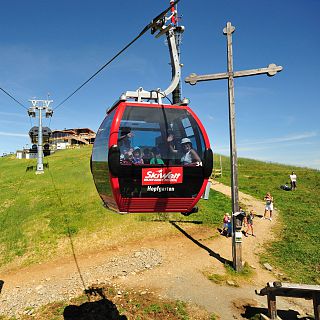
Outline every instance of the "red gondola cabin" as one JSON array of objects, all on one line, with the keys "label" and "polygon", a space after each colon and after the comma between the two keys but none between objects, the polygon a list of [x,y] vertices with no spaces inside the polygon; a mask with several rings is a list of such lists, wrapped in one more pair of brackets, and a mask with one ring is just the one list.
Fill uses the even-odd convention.
[{"label": "red gondola cabin", "polygon": [[186,213],[192,210],[203,194],[212,170],[213,162],[213,157],[208,138],[203,126],[198,118],[188,106],[143,103],[118,101],[108,112],[97,133],[92,154],[91,167],[96,187],[106,206],[121,213],[142,212],[179,212]]}]

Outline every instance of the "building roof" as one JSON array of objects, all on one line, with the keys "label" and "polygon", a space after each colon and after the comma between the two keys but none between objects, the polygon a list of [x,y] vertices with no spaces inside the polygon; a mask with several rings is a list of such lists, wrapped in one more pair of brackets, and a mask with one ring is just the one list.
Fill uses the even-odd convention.
[{"label": "building roof", "polygon": [[52,130],[52,133],[61,132],[75,134],[84,133],[88,133],[95,134],[95,132],[89,128],[69,128],[71,129],[56,130]]}]

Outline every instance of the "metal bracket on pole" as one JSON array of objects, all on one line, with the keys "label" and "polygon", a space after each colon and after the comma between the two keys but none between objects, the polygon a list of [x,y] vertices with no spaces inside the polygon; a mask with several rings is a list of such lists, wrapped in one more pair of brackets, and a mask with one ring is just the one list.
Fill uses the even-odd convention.
[{"label": "metal bracket on pole", "polygon": [[[181,68],[176,43],[174,32],[175,27],[171,25],[167,25],[169,26],[158,24],[162,26],[156,28],[161,31],[154,37],[158,38],[164,34],[166,34],[170,53],[171,63],[173,67],[174,73],[173,71],[173,76],[170,84],[166,90],[162,91],[159,89],[148,91],[145,90],[141,87],[134,91],[127,91],[121,96],[120,100],[133,99],[139,102],[146,100],[153,100],[160,104],[162,103],[162,98],[164,98],[173,92],[177,86],[180,80],[181,74]],[[180,29],[184,29],[181,26]]]}]

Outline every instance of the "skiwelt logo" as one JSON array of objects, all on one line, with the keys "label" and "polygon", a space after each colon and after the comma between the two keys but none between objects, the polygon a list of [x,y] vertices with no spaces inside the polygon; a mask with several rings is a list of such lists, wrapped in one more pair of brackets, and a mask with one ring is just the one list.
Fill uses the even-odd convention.
[{"label": "skiwelt logo", "polygon": [[181,167],[167,167],[165,168],[143,168],[142,171],[142,185],[168,184],[178,184],[183,182],[183,168]]}]

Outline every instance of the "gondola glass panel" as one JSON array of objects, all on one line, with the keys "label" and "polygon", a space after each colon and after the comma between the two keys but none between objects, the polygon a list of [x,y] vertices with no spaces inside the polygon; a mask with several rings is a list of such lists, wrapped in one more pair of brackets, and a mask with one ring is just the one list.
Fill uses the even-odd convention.
[{"label": "gondola glass panel", "polygon": [[104,202],[108,207],[120,212],[188,212],[194,207],[204,191],[207,182],[212,170],[212,153],[206,133],[201,123],[188,106],[163,105],[120,101],[115,104],[104,120],[98,131],[93,150],[92,159],[92,171],[97,189]]},{"label": "gondola glass panel", "polygon": [[[137,197],[143,198],[154,197],[164,198],[171,197],[184,197],[186,198],[195,197],[199,192],[203,182],[201,178],[202,174],[201,162],[184,164],[180,161],[184,153],[181,145],[181,141],[184,137],[190,139],[193,148],[202,161],[204,151],[204,143],[203,136],[196,122],[189,112],[185,109],[169,108],[127,107],[124,112],[120,125],[118,138],[121,155],[120,160],[124,172],[129,174],[119,177],[119,183],[121,196],[126,198]],[[152,167],[179,166],[183,166],[183,178],[182,183],[172,184],[168,184],[161,182],[161,189],[155,185],[143,185],[141,180],[142,170],[145,166]],[[122,138],[129,133],[130,138]],[[125,169],[129,166],[130,170]]]}]

